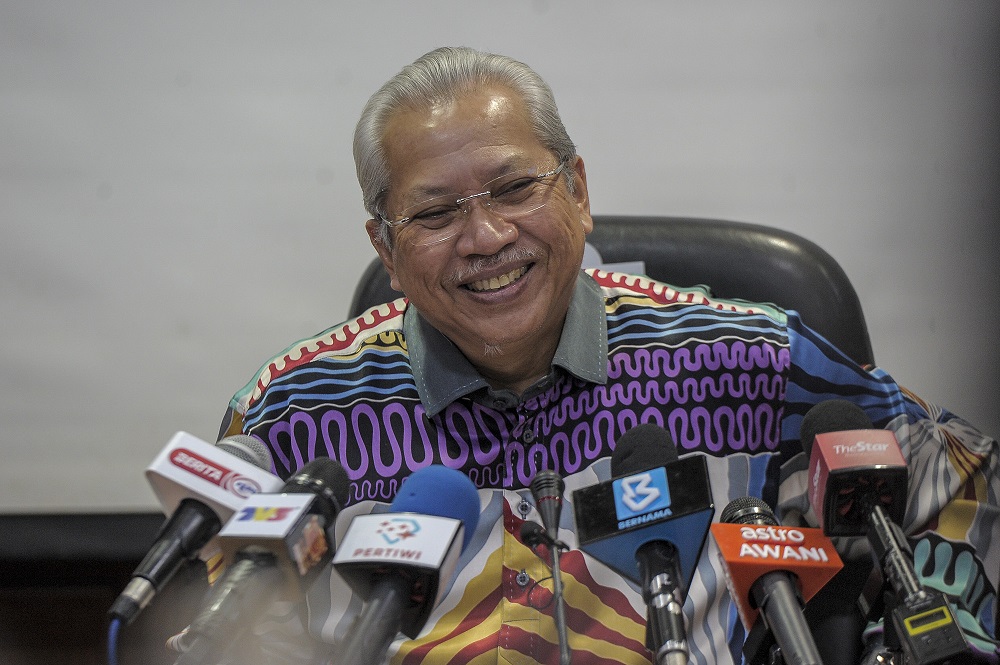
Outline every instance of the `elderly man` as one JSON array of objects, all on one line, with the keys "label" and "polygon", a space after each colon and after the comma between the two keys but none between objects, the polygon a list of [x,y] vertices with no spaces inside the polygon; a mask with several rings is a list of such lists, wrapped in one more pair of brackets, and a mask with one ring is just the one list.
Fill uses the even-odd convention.
[{"label": "elderly man", "polygon": [[[801,454],[798,425],[812,404],[840,395],[863,407],[877,426],[894,430],[910,465],[910,499],[905,525],[924,554],[922,573],[941,578],[961,560],[961,582],[947,577],[961,620],[978,651],[987,652],[996,606],[1000,478],[996,443],[953,415],[914,398],[880,370],[860,368],[801,322],[793,311],[714,299],[705,291],[684,292],[640,277],[580,269],[586,236],[593,228],[585,165],[565,131],[549,87],[526,65],[501,56],[445,47],[424,55],[383,86],[365,107],[355,133],[355,159],[369,219],[366,229],[401,298],[294,345],[264,365],[231,403],[221,434],[249,433],[271,446],[278,474],[287,477],[315,456],[330,456],[345,466],[352,481],[351,500],[340,521],[391,501],[406,476],[429,464],[442,464],[465,472],[479,489],[482,517],[451,586],[417,639],[397,639],[388,652],[393,663],[559,663],[548,567],[519,537],[522,522],[539,519],[528,485],[539,471],[550,468],[565,478],[566,494],[610,477],[609,459],[619,437],[638,423],[664,426],[684,452],[705,455],[716,507],[746,495],[764,496],[785,520],[810,514],[801,473],[782,476],[781,466]],[[646,608],[638,587],[578,549],[572,511],[564,511],[558,537],[572,548],[562,556],[568,647],[574,663],[649,663],[645,637]],[[716,559],[703,552],[684,604],[692,662],[739,663],[744,636]],[[342,581],[334,574],[311,591],[306,628],[329,657],[358,609]]]}]

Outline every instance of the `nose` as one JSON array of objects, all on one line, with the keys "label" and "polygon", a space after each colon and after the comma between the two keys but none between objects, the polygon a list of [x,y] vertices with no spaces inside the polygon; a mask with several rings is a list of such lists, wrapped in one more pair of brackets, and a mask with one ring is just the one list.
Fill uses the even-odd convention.
[{"label": "nose", "polygon": [[484,193],[468,197],[462,203],[462,208],[466,218],[462,223],[457,244],[457,250],[460,255],[492,255],[518,238],[518,227],[502,218],[491,206],[489,196]]}]

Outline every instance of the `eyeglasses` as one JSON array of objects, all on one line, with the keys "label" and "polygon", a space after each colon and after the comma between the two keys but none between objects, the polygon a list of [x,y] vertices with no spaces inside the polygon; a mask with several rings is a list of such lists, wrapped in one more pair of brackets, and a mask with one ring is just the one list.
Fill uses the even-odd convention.
[{"label": "eyeglasses", "polygon": [[546,204],[551,185],[556,182],[554,177],[563,172],[566,166],[565,160],[554,169],[543,173],[537,173],[537,168],[521,170],[498,177],[484,184],[481,192],[462,197],[453,194],[438,196],[408,207],[399,219],[391,220],[380,216],[381,220],[390,227],[406,229],[406,241],[418,245],[430,245],[448,240],[460,231],[460,220],[468,216],[471,202],[478,199],[491,211],[506,221],[515,221],[539,210]]}]

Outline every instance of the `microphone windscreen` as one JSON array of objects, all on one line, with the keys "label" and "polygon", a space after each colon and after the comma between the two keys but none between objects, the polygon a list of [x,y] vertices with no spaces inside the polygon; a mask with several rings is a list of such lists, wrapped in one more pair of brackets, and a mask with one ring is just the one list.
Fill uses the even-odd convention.
[{"label": "microphone windscreen", "polygon": [[227,437],[216,443],[217,447],[236,457],[265,470],[271,470],[273,466],[273,461],[267,446],[259,440],[248,435],[239,434]]},{"label": "microphone windscreen", "polygon": [[439,465],[430,465],[413,473],[405,480],[390,507],[389,512],[409,512],[461,520],[464,527],[463,549],[467,547],[477,526],[480,513],[480,505],[478,491],[470,479],[460,471]]},{"label": "microphone windscreen", "polygon": [[663,428],[651,423],[645,423],[636,426],[624,433],[617,441],[611,460],[611,473],[613,477],[629,475],[664,466],[678,458],[676,447],[669,433]]},{"label": "microphone windscreen", "polygon": [[821,402],[811,407],[804,417],[800,427],[800,440],[803,451],[809,456],[811,452],[814,441],[816,435],[839,431],[868,430],[874,429],[872,421],[858,405],[845,400],[836,399]]},{"label": "microphone windscreen", "polygon": [[720,517],[720,522],[734,524],[760,524],[774,526],[779,525],[770,507],[762,498],[747,496],[732,500],[723,510]]},{"label": "microphone windscreen", "polygon": [[351,483],[346,471],[337,461],[324,457],[313,460],[304,465],[295,475],[288,479],[280,491],[282,493],[311,493],[323,497],[332,503],[337,512],[344,506],[349,497]]}]

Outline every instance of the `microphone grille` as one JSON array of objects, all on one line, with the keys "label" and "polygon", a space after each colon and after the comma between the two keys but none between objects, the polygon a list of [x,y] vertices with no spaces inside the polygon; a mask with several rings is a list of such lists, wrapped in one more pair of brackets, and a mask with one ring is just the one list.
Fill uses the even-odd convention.
[{"label": "microphone grille", "polygon": [[642,423],[623,433],[616,443],[611,460],[611,476],[618,477],[638,473],[669,464],[678,458],[676,447],[669,433],[663,428],[651,423]]},{"label": "microphone grille", "polygon": [[800,440],[803,451],[809,456],[816,435],[842,431],[874,429],[872,421],[858,405],[843,399],[834,399],[821,402],[810,408],[803,418],[800,428]]},{"label": "microphone grille", "polygon": [[532,493],[537,499],[544,498],[554,498],[561,499],[565,488],[565,483],[562,477],[556,472],[549,470],[543,470],[536,474],[529,485]]},{"label": "microphone grille", "polygon": [[350,480],[345,469],[337,461],[330,458],[322,457],[313,460],[304,465],[297,473],[287,480],[282,488],[281,493],[311,493],[322,497],[331,502],[335,512],[339,512],[350,497]]},{"label": "microphone grille", "polygon": [[219,441],[215,446],[230,454],[262,469],[270,471],[273,465],[273,461],[270,452],[265,444],[252,436],[240,434],[227,437]]},{"label": "microphone grille", "polygon": [[720,522],[735,524],[765,524],[771,526],[779,525],[770,506],[760,498],[747,496],[734,499],[724,508],[720,517]]}]

